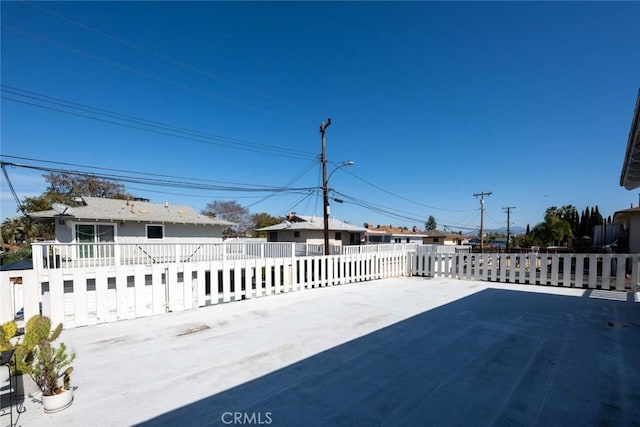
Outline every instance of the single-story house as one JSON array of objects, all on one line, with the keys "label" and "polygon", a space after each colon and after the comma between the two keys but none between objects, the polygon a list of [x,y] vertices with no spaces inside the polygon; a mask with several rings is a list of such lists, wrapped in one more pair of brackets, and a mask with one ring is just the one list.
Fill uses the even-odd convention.
[{"label": "single-story house", "polygon": [[425,232],[421,231],[415,226],[410,230],[407,228],[399,227],[395,227],[391,225],[377,225],[375,228],[372,224],[364,223],[367,230],[366,235],[366,241],[371,244],[392,243],[413,243],[422,244],[423,240],[426,236]]},{"label": "single-story house", "polygon": [[427,244],[452,245],[458,245],[456,246],[464,245],[469,243],[469,238],[463,235],[454,233],[449,233],[437,230],[433,230],[425,232],[426,235],[423,239],[422,243]]},{"label": "single-story house", "polygon": [[27,214],[34,220],[55,221],[55,243],[179,243],[192,242],[207,243],[222,242],[222,229],[234,224],[228,221],[214,218],[197,213],[191,206],[175,205],[167,203],[155,203],[139,200],[127,200],[92,197],[80,197],[78,206],[68,206],[54,203],[54,209]]},{"label": "single-story house", "polygon": [[[290,213],[287,217],[286,221],[275,225],[264,227],[257,230],[267,232],[267,242],[290,242],[314,244],[324,245],[324,220],[322,217],[298,215],[294,213]],[[329,232],[329,246],[358,245],[362,243],[367,229],[362,227],[347,223],[334,218],[330,218],[328,226]]]}]

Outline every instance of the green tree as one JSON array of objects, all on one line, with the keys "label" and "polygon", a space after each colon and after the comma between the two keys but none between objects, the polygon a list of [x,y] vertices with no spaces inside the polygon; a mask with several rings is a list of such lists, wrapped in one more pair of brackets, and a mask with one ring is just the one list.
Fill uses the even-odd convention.
[{"label": "green tree", "polygon": [[559,217],[556,211],[548,209],[545,217],[545,221],[536,225],[532,231],[533,240],[543,245],[555,245],[564,242],[569,238],[573,237],[573,233],[569,222]]},{"label": "green tree", "polygon": [[41,211],[51,209],[53,203],[60,203],[74,205],[76,197],[86,196],[93,197],[100,197],[122,199],[133,196],[127,194],[124,185],[103,179],[90,175],[76,175],[64,173],[49,173],[44,175],[45,181],[49,183],[48,187],[42,195],[35,197],[26,197],[23,202],[24,213]]},{"label": "green tree", "polygon": [[533,245],[534,241],[532,235],[529,233],[525,234],[523,234],[512,236],[512,241],[514,246],[517,246],[521,248],[529,248]]},{"label": "green tree", "polygon": [[253,221],[253,225],[252,236],[257,237],[266,237],[266,232],[262,231],[263,232],[254,231],[257,229],[277,224],[283,221],[283,219],[273,216],[267,213],[261,212],[263,213],[257,213],[252,216]]},{"label": "green tree", "polygon": [[437,229],[437,224],[435,219],[433,216],[429,216],[427,221],[425,225],[425,229],[428,231],[432,231]]},{"label": "green tree", "polygon": [[125,187],[121,184],[89,175],[77,175],[65,173],[53,173],[44,174],[45,181],[49,184],[44,193],[39,196],[24,198],[21,209],[17,209],[24,215],[19,218],[28,231],[26,240],[30,241],[36,238],[50,240],[54,238],[54,223],[46,223],[34,222],[27,215],[28,213],[48,210],[52,208],[53,203],[61,203],[71,205],[76,205],[75,198],[85,196],[119,198],[135,197],[126,193]]}]

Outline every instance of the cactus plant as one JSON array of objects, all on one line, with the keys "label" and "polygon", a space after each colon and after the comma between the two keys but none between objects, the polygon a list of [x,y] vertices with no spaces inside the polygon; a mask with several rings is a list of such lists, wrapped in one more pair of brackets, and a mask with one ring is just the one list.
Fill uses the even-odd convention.
[{"label": "cactus plant", "polygon": [[64,389],[69,390],[70,386],[70,375],[73,369],[69,366],[75,358],[75,353],[68,353],[65,343],[60,343],[57,348],[52,344],[60,335],[63,324],[59,324],[52,332],[51,327],[51,321],[48,317],[37,315],[28,320],[23,341],[18,346],[17,352],[18,356],[18,369],[28,373],[41,390],[44,396],[50,396],[63,391],[58,384],[58,378],[63,377]]}]

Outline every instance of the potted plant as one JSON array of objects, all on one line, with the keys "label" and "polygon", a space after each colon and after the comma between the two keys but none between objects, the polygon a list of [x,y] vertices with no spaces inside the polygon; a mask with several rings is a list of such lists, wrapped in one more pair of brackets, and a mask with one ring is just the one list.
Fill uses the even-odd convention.
[{"label": "potted plant", "polygon": [[[51,321],[47,316],[35,315],[26,324],[24,340],[18,346],[19,361],[18,366],[33,379],[42,392],[42,402],[44,411],[48,413],[60,411],[71,405],[73,400],[73,391],[70,385],[70,376],[73,370],[71,364],[75,358],[75,353],[69,353],[64,343],[60,343],[56,348],[53,343],[60,335],[62,328],[61,322],[52,332],[51,327]],[[58,382],[62,377],[62,385]]]}]

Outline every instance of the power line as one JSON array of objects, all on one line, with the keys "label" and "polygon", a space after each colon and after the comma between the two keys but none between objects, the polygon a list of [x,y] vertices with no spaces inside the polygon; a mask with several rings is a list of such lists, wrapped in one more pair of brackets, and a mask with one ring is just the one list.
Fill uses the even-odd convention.
[{"label": "power line", "polygon": [[[310,159],[315,158],[315,154],[308,152],[258,143],[249,141],[191,129],[142,118],[99,108],[18,88],[2,84],[2,98],[7,100],[37,107],[119,126],[126,127],[166,136],[235,149],[239,149],[277,156],[301,159]],[[37,101],[39,103],[12,98],[5,94],[17,96]],[[46,103],[60,106],[64,109],[41,104]],[[68,109],[89,113],[90,115],[72,111],[68,111]]]},{"label": "power line", "polygon": [[366,180],[347,170],[343,170],[357,179],[369,185],[378,190],[395,197],[409,202],[419,206],[437,210],[452,212],[467,212],[475,209],[467,209],[463,210],[443,208],[424,204],[407,198],[387,190],[377,185]]},{"label": "power line", "polygon": [[151,50],[147,48],[131,42],[117,36],[95,28],[83,23],[63,15],[33,4],[24,0],[24,4],[32,8],[37,9],[45,13],[63,20],[84,29],[94,32],[124,45],[147,54],[151,55],[171,63],[213,79],[220,81],[246,91],[281,103],[291,105],[287,102],[279,99],[267,94],[237,83],[213,73],[206,71]]},{"label": "power line", "polygon": [[78,55],[84,56],[144,77],[171,85],[185,90],[203,95],[228,103],[255,110],[270,115],[286,119],[295,118],[248,104],[219,96],[213,93],[199,89],[180,83],[125,65],[104,58],[52,40],[6,24],[1,24],[2,27],[17,33],[37,40],[69,51]]},{"label": "power line", "polygon": [[273,193],[302,191],[314,189],[314,187],[289,188],[257,185],[235,186],[236,187],[196,183],[194,182],[147,178],[123,175],[119,175],[90,172],[30,165],[19,164],[1,161],[0,164],[53,173],[66,174],[74,176],[98,178],[111,181],[162,186],[203,190],[249,192],[273,192]]},{"label": "power line", "polygon": [[86,165],[74,163],[45,160],[19,156],[15,156],[3,154],[0,154],[0,157],[12,159],[30,161],[39,163],[52,164],[64,166],[69,166],[83,168],[93,170],[99,170],[113,172],[119,172],[144,176],[180,179],[193,181],[243,185],[251,185],[249,184],[229,181],[225,181],[197,178],[193,178],[173,175],[159,174],[145,172],[141,172],[128,170]]},{"label": "power line", "polygon": [[18,196],[8,175],[5,164],[1,164],[1,168],[4,176],[6,180],[17,207],[18,207],[18,209],[24,213],[24,208],[19,197]]}]

